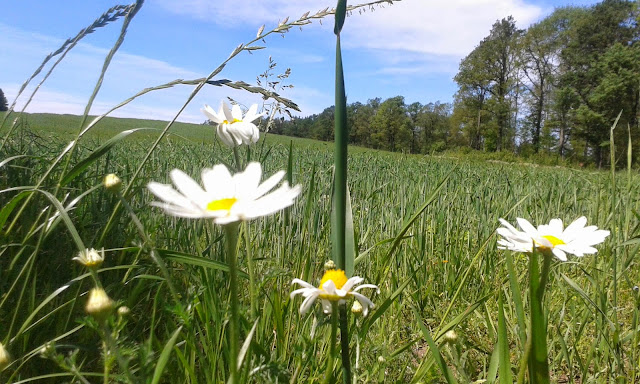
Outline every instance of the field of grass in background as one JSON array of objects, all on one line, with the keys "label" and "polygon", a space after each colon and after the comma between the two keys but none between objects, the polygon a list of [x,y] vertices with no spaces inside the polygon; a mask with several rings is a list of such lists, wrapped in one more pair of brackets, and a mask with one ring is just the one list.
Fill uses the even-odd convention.
[{"label": "field of grass in background", "polygon": [[[494,234],[500,216],[512,222],[518,216],[539,223],[558,217],[567,223],[584,214],[592,224],[613,232],[597,254],[553,264],[548,295],[550,364],[553,382],[590,383],[618,382],[633,383],[640,379],[639,284],[638,254],[640,229],[640,179],[636,173],[609,173],[443,157],[413,156],[359,149],[350,150],[349,173],[357,258],[356,274],[381,287],[374,299],[377,309],[367,317],[353,316],[352,348],[357,363],[354,370],[359,382],[441,382],[445,380],[426,341],[427,332],[435,341],[442,357],[460,383],[494,379],[498,325],[498,294],[504,295],[507,332],[514,373],[524,346],[524,323],[518,304],[527,307],[527,257],[513,253],[517,280],[509,282],[504,251],[497,251]],[[105,248],[106,259],[99,272],[109,296],[131,309],[129,315],[113,318],[120,355],[141,381],[151,381],[163,361],[162,374],[155,383],[210,383],[226,381],[227,347],[224,335],[228,313],[228,285],[221,228],[204,221],[168,217],[149,205],[153,198],[144,187],[149,180],[167,182],[170,169],[179,168],[198,180],[201,168],[232,161],[230,152],[214,141],[213,127],[178,123],[150,156],[141,175],[125,196],[168,268],[181,296],[176,303],[168,293],[167,286],[131,218],[101,186],[103,176],[115,172],[126,185],[159,131],[140,131],[123,140],[65,184],[58,168],[52,169],[38,189],[56,194],[86,247]],[[40,192],[19,212],[28,194],[14,187],[35,186],[45,173],[76,131],[80,120],[73,116],[29,115],[0,152],[0,337],[15,360],[0,376],[7,383],[42,376],[42,382],[98,381],[103,368],[95,322],[84,314],[85,293],[93,286],[89,277],[71,258],[78,254],[67,223],[57,218],[51,198]],[[248,292],[243,289],[242,336],[255,327],[242,372],[252,382],[321,382],[324,372],[329,325],[319,306],[305,317],[298,314],[300,299],[289,300],[291,279],[298,277],[316,284],[331,253],[329,220],[333,153],[332,144],[269,135],[252,148],[254,158],[261,159],[266,175],[291,165],[287,179],[304,187],[301,197],[287,211],[249,223],[251,242],[240,242],[240,268],[245,271],[249,254],[256,264],[259,290],[257,319],[249,313]],[[145,127],[161,129],[166,123],[109,118],[82,140],[70,163],[71,170],[103,142],[125,129]],[[127,382],[112,355],[104,357],[111,362],[114,382]]]}]

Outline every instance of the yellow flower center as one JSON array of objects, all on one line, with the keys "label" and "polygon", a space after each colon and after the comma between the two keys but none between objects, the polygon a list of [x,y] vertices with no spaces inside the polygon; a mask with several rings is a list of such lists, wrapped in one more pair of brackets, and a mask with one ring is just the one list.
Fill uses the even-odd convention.
[{"label": "yellow flower center", "polygon": [[234,117],[233,121],[229,122],[228,120],[224,120],[223,123],[224,124],[231,124],[239,122],[242,122],[242,120],[236,119]]},{"label": "yellow flower center", "polygon": [[230,211],[232,206],[237,202],[237,198],[223,198],[225,199],[214,200],[207,204],[207,210],[214,211],[224,210],[225,211]]},{"label": "yellow flower center", "polygon": [[339,269],[332,269],[326,271],[323,276],[320,283],[320,290],[323,286],[329,280],[333,281],[337,289],[341,289],[348,280],[344,271]]},{"label": "yellow flower center", "polygon": [[550,235],[541,236],[549,241],[552,245],[552,248],[557,246],[566,244],[564,241],[554,236]]}]

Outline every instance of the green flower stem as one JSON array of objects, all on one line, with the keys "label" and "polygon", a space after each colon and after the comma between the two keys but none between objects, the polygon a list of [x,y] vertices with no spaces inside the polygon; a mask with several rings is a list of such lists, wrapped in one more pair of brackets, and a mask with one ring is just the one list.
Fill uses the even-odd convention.
[{"label": "green flower stem", "polygon": [[341,338],[341,350],[343,378],[343,383],[350,384],[352,380],[351,366],[350,359],[349,346],[347,309],[346,304],[340,304],[339,307],[340,322]]},{"label": "green flower stem", "polygon": [[179,296],[174,286],[170,275],[165,263],[157,253],[154,245],[150,238],[146,233],[144,227],[128,202],[119,191],[117,195],[121,203],[128,212],[140,235],[143,239],[145,243],[150,249],[150,255],[152,259],[157,265],[164,277],[173,299],[177,303],[179,303]]},{"label": "green flower stem", "polygon": [[[110,328],[107,323],[106,319],[101,322],[101,330],[103,341],[103,343],[106,347],[106,351],[112,353],[115,357],[121,370],[123,371],[127,379],[127,382],[134,384],[139,382],[132,374],[129,369],[127,360],[120,354],[116,341],[113,337]],[[104,356],[105,362],[108,358],[108,354]],[[107,367],[104,368],[107,370]]]},{"label": "green flower stem", "polygon": [[251,314],[252,319],[255,319],[257,316],[257,308],[256,299],[257,293],[255,287],[255,274],[250,242],[250,233],[249,224],[246,222],[243,223],[243,228],[245,240],[245,244],[247,261],[247,265],[249,277],[250,302]]},{"label": "green flower stem", "polygon": [[230,378],[229,383],[234,384],[239,384],[239,379],[237,361],[239,350],[238,344],[239,338],[239,330],[240,322],[238,296],[237,256],[238,229],[239,223],[235,222],[223,226],[225,233],[225,241],[227,257],[227,262],[229,266],[230,297],[231,311],[231,318],[229,322],[229,345],[230,343],[229,360]]},{"label": "green flower stem", "polygon": [[339,318],[338,311],[338,306],[337,302],[332,302],[331,325],[331,334],[329,342],[329,353],[327,359],[327,364],[326,368],[325,377],[323,383],[328,384],[332,382],[333,370],[335,359],[337,339],[338,319]]},{"label": "green flower stem", "polygon": [[[547,343],[547,325],[543,307],[544,292],[548,279],[552,256],[550,252],[539,253],[535,251],[530,255],[529,261],[530,291],[531,312],[530,349],[528,358],[529,380],[531,384],[546,384],[550,383]],[[538,259],[539,255],[544,256],[542,271],[540,271]]]},{"label": "green flower stem", "polygon": [[232,147],[235,161],[236,170],[237,172],[241,172],[243,170],[242,163],[242,162],[238,148],[238,146],[234,146]]},{"label": "green flower stem", "polygon": [[109,382],[110,362],[108,356],[109,358],[109,351],[106,342],[103,341],[102,345],[103,349],[103,359],[104,363],[103,376],[103,382],[104,384],[108,384]]}]

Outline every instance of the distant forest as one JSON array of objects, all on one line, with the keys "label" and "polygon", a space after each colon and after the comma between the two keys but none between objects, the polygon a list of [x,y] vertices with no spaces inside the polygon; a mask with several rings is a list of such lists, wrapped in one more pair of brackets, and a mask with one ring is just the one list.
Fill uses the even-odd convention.
[{"label": "distant forest", "polygon": [[[602,166],[610,160],[610,129],[619,114],[615,137],[616,159],[626,159],[629,134],[632,140],[634,161],[638,162],[640,151],[639,101],[640,97],[640,13],[637,1],[607,0],[593,6],[557,8],[552,14],[525,30],[516,28],[516,20],[510,16],[495,22],[491,30],[461,62],[455,80],[458,86],[453,103],[406,103],[402,95],[383,100],[376,98],[364,103],[356,102],[348,105],[351,144],[373,148],[410,153],[429,153],[467,148],[488,152],[509,151],[525,156],[547,154]],[[333,106],[318,114],[302,118],[277,119],[269,129],[272,133],[330,141],[333,137]]]}]

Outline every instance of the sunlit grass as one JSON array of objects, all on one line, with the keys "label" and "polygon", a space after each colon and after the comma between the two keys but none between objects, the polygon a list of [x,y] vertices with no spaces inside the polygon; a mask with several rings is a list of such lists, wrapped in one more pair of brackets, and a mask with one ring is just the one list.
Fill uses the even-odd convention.
[{"label": "sunlit grass", "polygon": [[[337,321],[324,314],[319,304],[302,316],[299,301],[290,298],[292,280],[297,278],[317,287],[328,263],[336,254],[331,232],[332,185],[334,181],[334,144],[265,134],[251,149],[232,151],[216,140],[213,126],[159,121],[13,113],[0,130],[0,343],[8,352],[0,363],[1,382],[88,382],[226,383],[232,373],[241,382],[331,382],[338,379]],[[349,346],[353,382],[510,382],[515,376],[521,381],[531,305],[528,296],[528,256],[497,250],[495,231],[500,217],[512,222],[517,216],[541,223],[557,217],[568,223],[581,216],[612,234],[593,255],[551,263],[548,294],[544,301],[551,382],[632,383],[640,379],[640,308],[638,254],[640,247],[640,179],[635,173],[595,172],[486,160],[476,155],[441,157],[396,154],[349,147],[346,175],[353,221],[354,273],[380,289],[370,297],[374,304],[365,318],[354,307],[339,341]],[[148,181],[169,183],[168,174],[177,167],[198,181],[201,170],[219,164],[239,164],[258,159],[266,176],[286,168],[288,183],[303,186],[295,204],[276,214],[233,226],[233,234],[209,221],[170,217],[151,205]],[[327,9],[266,31],[239,47],[207,77],[157,86],[160,90],[180,83],[194,86],[190,99],[239,53],[267,37],[331,14]],[[72,261],[91,247],[105,256],[102,265]],[[270,91],[227,80],[214,86],[231,86],[272,97]],[[114,173],[123,181],[118,191],[104,189],[103,178]],[[103,287],[97,304],[86,305],[95,286]],[[118,19],[137,7],[113,8]],[[235,282],[236,253],[239,281]],[[107,25],[98,18],[96,28]]]},{"label": "sunlit grass", "polygon": [[[444,335],[449,321],[457,335],[455,344],[440,344],[443,356],[458,378],[486,379],[498,328],[497,293],[503,291],[507,333],[511,341],[511,357],[515,368],[522,346],[503,253],[496,250],[493,236],[499,217],[528,217],[541,222],[557,216],[568,222],[583,214],[600,227],[618,231],[623,239],[637,237],[639,181],[634,175],[629,186],[620,181],[616,208],[611,207],[610,174],[574,170],[412,156],[362,150],[350,153],[349,170],[358,261],[355,272],[381,287],[377,307],[406,283],[406,288],[358,341],[359,359],[355,374],[362,379],[385,373],[385,380],[434,379],[440,375],[419,326],[427,326],[434,338]],[[68,213],[87,247],[105,247],[106,260],[99,273],[110,296],[132,310],[122,334],[122,347],[138,369],[145,369],[145,353],[158,353],[179,325],[185,325],[163,381],[172,382],[213,382],[224,379],[226,346],[222,336],[228,311],[221,230],[203,222],[166,217],[149,206],[152,196],[142,189],[146,176],[127,198],[167,264],[182,296],[178,307],[168,298],[167,290],[127,216],[120,214],[111,230],[105,227],[116,199],[98,186],[105,174],[115,172],[126,182],[150,141],[140,137],[121,142],[63,190],[70,194],[65,203],[89,190]],[[322,378],[324,364],[308,356],[322,356],[329,327],[317,308],[318,325],[311,316],[299,317],[297,303],[289,300],[290,282],[295,276],[316,284],[331,253],[329,223],[332,146],[296,144],[293,148],[293,182],[303,184],[303,194],[289,212],[251,222],[251,248],[257,270],[259,316],[250,363],[253,381],[295,377]],[[618,245],[607,241],[598,254],[552,266],[550,280],[554,294],[548,300],[552,381],[564,376],[606,377],[616,370],[617,359],[630,374],[638,357],[637,293],[632,290],[640,279],[636,262],[637,243],[620,248],[617,315],[622,335],[611,334],[612,304],[611,251]],[[14,378],[61,371],[37,358],[23,360],[28,353],[76,327],[91,282],[84,277],[36,311],[42,300],[78,276],[79,268],[71,260],[77,253],[65,227],[59,225],[43,232],[35,224],[44,219],[40,211],[50,203],[38,197],[9,234],[5,232],[16,211],[10,212],[3,226],[2,269],[2,300],[3,338],[20,365],[8,368]],[[145,175],[167,175],[172,168],[183,169],[195,177],[202,167],[211,165],[211,145],[172,139],[159,146],[145,169]],[[32,185],[38,172],[64,143],[49,143],[52,154],[40,153],[37,158],[19,158],[3,166],[2,207],[10,207],[17,193],[6,190],[15,185]],[[384,262],[393,238],[448,174],[450,178],[406,233],[388,263]],[[269,141],[264,172],[274,172],[285,164],[289,149],[285,142]],[[95,335],[84,327],[59,340],[58,354],[92,343]],[[520,291],[526,292],[527,257],[513,254]],[[82,351],[82,370],[99,371],[97,350]],[[242,244],[239,253],[241,271],[246,269],[246,253]],[[245,289],[244,309],[248,311],[249,298]],[[41,242],[38,254],[31,253],[36,242]],[[367,325],[367,319],[356,318],[355,323]],[[2,158],[13,156],[10,145]],[[80,149],[80,159],[90,150]]]}]

